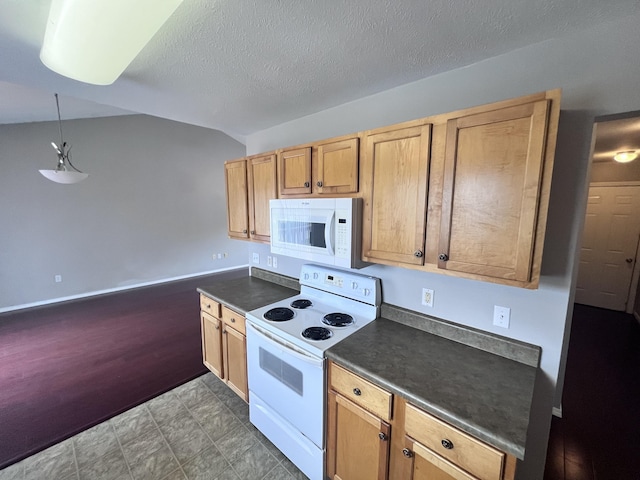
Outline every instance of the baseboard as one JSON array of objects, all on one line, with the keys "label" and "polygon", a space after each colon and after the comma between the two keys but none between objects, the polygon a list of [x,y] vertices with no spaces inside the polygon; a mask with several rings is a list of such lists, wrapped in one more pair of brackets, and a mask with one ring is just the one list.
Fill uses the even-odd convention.
[{"label": "baseboard", "polygon": [[558,417],[558,418],[562,418],[562,406],[558,407],[553,407],[552,410],[552,415]]},{"label": "baseboard", "polygon": [[82,294],[73,295],[13,306],[0,308],[0,314],[30,308],[64,302],[68,301],[124,291],[148,286],[157,285],[174,281],[183,280],[233,270],[241,268],[249,268],[248,264],[235,266],[197,273],[157,280],[108,289],[82,293]]}]

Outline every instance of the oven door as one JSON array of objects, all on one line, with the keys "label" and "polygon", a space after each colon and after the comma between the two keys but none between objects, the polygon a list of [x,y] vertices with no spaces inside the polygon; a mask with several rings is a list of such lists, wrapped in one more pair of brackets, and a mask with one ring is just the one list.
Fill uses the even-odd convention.
[{"label": "oven door", "polygon": [[[269,408],[315,444],[320,450],[324,449],[324,396],[325,388],[324,359],[309,354],[255,325],[247,321],[247,348],[248,382],[250,392],[261,399]],[[268,437],[268,433],[262,432]]]}]

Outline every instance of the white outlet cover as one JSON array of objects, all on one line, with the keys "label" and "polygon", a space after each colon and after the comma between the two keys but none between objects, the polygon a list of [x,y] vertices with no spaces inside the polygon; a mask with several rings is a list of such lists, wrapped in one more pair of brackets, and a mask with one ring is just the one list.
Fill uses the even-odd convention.
[{"label": "white outlet cover", "polygon": [[425,288],[423,288],[422,291],[422,295],[421,299],[422,305],[430,307],[433,307],[434,290]]},{"label": "white outlet cover", "polygon": [[272,265],[274,269],[277,268],[277,257],[274,256],[272,260]]},{"label": "white outlet cover", "polygon": [[253,253],[253,263],[258,264],[260,263],[260,257],[258,253]]},{"label": "white outlet cover", "polygon": [[505,328],[509,328],[510,318],[510,307],[494,306],[493,325]]}]

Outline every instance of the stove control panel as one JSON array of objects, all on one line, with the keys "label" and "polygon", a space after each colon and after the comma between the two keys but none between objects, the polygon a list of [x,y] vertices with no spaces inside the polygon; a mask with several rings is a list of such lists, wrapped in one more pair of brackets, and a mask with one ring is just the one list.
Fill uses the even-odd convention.
[{"label": "stove control panel", "polygon": [[380,305],[381,295],[380,280],[376,277],[369,276],[349,271],[339,270],[334,268],[321,265],[309,264],[302,265],[299,281],[302,286],[306,286],[345,297],[365,302],[372,305]]}]

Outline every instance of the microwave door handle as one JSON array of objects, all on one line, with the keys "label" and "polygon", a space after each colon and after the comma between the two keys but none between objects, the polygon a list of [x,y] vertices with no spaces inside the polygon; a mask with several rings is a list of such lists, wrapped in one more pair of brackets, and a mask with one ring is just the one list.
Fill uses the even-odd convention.
[{"label": "microwave door handle", "polygon": [[325,231],[325,242],[329,255],[333,255],[335,248],[334,242],[335,234],[335,228],[336,214],[335,210],[332,210],[330,215],[327,221]]}]

